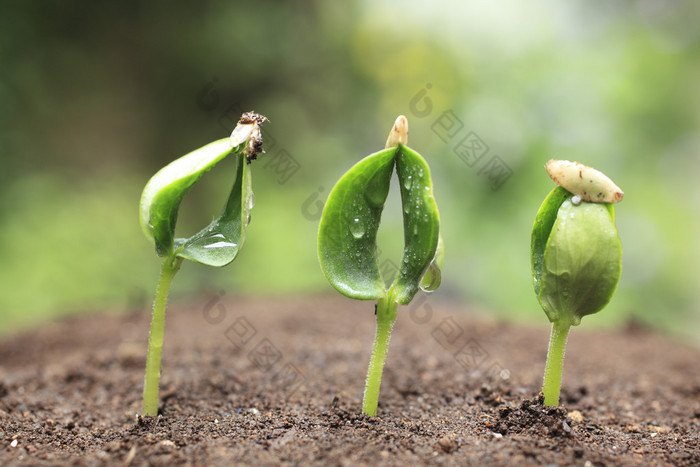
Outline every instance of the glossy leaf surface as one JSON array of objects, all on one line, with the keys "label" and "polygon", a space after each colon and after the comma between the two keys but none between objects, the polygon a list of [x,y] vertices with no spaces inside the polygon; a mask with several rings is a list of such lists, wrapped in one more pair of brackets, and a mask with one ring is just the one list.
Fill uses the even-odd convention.
[{"label": "glossy leaf surface", "polygon": [[386,295],[384,282],[379,271],[377,256],[376,238],[382,212],[390,187],[390,181],[393,170],[396,148],[389,148],[370,155],[360,161],[341,177],[331,192],[324,208],[320,222],[318,238],[318,252],[320,265],[329,283],[341,293],[351,298],[367,300],[375,300]]},{"label": "glossy leaf surface", "polygon": [[[404,252],[398,275],[393,287],[393,294],[395,299],[399,304],[406,305],[411,301],[419,289],[423,277],[436,255],[439,236],[439,215],[433,192],[430,170],[426,162],[418,153],[403,145],[399,145],[399,151],[397,155],[396,166],[401,193],[404,227]],[[431,284],[427,284],[430,290],[434,290],[439,284],[439,268],[436,261],[431,272]]]},{"label": "glossy leaf surface", "polygon": [[440,283],[441,250],[436,254],[439,238],[439,216],[433,193],[429,167],[424,159],[412,149],[401,144],[368,156],[353,167],[340,179],[330,194],[322,215],[319,230],[319,258],[323,272],[333,287],[348,297],[359,299],[377,299],[388,296],[378,265],[376,239],[382,212],[389,191],[391,176],[395,162],[400,186],[404,223],[404,253],[399,271],[390,289],[392,301],[401,304],[408,304],[422,285],[426,291],[434,290]]},{"label": "glossy leaf surface", "polygon": [[550,194],[541,207],[536,219],[532,239],[532,259],[534,284],[538,299],[550,321],[556,322],[565,320],[574,325],[579,324],[582,317],[600,311],[610,300],[618,284],[621,272],[621,247],[614,221],[613,205],[585,202],[575,205],[570,201],[572,194],[557,186]]},{"label": "glossy leaf surface", "polygon": [[544,251],[560,207],[564,200],[571,197],[571,193],[557,185],[548,195],[540,207],[536,216],[531,237],[531,260],[533,279],[533,283],[536,295],[539,295],[540,290],[542,270],[544,259]]},{"label": "glossy leaf surface", "polygon": [[198,179],[232,151],[229,138],[225,138],[211,143],[203,147],[191,152],[167,165],[155,174],[146,185],[142,194],[140,205],[140,219],[142,228],[147,237],[154,241],[157,254],[161,256],[172,256],[174,245],[174,233],[180,204],[186,194]]}]

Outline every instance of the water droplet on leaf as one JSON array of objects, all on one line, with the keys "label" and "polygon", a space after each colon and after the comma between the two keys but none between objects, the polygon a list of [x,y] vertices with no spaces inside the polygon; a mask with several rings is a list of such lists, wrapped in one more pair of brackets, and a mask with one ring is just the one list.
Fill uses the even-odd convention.
[{"label": "water droplet on leaf", "polygon": [[431,292],[437,289],[441,282],[441,271],[435,260],[433,260],[428,267],[420,283],[420,289],[425,292]]},{"label": "water droplet on leaf", "polygon": [[350,228],[351,234],[357,239],[359,239],[363,237],[365,233],[365,230],[360,219],[359,218],[355,218],[351,221]]}]

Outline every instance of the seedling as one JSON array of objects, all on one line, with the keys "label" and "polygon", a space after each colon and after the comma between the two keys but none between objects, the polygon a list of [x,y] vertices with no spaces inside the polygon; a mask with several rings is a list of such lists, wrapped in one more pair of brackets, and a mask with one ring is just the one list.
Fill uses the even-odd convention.
[{"label": "seedling", "polygon": [[[399,116],[389,135],[385,149],[365,157],[342,176],[329,195],[321,217],[318,238],[318,254],[321,267],[330,284],[343,295],[358,300],[377,300],[375,311],[377,327],[364,393],[363,412],[371,416],[376,416],[382,374],[392,329],[397,316],[398,305],[408,305],[419,289],[427,291],[435,290],[440,285],[443,254],[439,237],[439,213],[434,199],[429,167],[421,156],[407,146],[408,124],[405,116]],[[403,209],[404,239],[403,258],[398,272],[388,290],[379,269],[376,238],[394,167],[398,176]]]},{"label": "seedling", "polygon": [[552,328],[543,383],[544,403],[548,406],[558,406],[565,347],[571,325],[579,325],[583,316],[598,312],[610,301],[619,281],[621,270],[621,246],[615,225],[613,204],[622,200],[623,192],[608,177],[596,170],[575,162],[551,160],[546,165],[547,172],[558,185],[548,195],[537,213],[531,237],[531,258],[534,289],[540,304],[552,324]]},{"label": "seedling", "polygon": [[[222,267],[232,262],[242,246],[254,201],[251,182],[250,163],[263,150],[260,128],[266,117],[250,112],[243,114],[230,137],[215,141],[172,162],[156,173],[145,186],[140,203],[140,220],[144,233],[154,244],[157,255],[162,258],[161,272],[156,291],[148,347],[142,410],[143,415],[157,415],[161,356],[164,338],[165,309],[172,280],[184,258],[210,266]],[[188,238],[174,238],[180,203],[189,190],[200,177],[229,154],[238,155],[236,179],[221,215],[196,234]]]}]

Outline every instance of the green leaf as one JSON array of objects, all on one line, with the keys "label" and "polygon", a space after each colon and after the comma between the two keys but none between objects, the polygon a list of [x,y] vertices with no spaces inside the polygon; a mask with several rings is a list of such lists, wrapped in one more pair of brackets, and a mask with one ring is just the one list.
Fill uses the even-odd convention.
[{"label": "green leaf", "polygon": [[[399,273],[392,287],[394,299],[400,304],[405,305],[409,303],[418,291],[421,281],[436,255],[439,237],[439,213],[433,194],[433,189],[428,164],[418,153],[400,143],[396,164],[401,193],[404,223],[404,251]],[[439,285],[439,279],[435,276],[440,273],[436,262],[433,267],[426,284],[433,290]]]},{"label": "green leaf", "polygon": [[206,227],[189,239],[175,239],[175,254],[180,257],[211,266],[220,267],[231,263],[237,255],[245,239],[245,231],[249,221],[254,198],[252,190],[250,167],[245,161],[245,157],[239,155],[238,160],[237,176],[226,205],[221,215]]},{"label": "green leaf", "polygon": [[575,206],[568,196],[559,207],[547,240],[541,265],[540,287],[538,297],[541,305],[551,322],[557,322],[565,320],[574,325],[579,324],[582,317],[599,311],[610,301],[619,281],[621,270],[621,260],[622,250],[615,225],[611,205],[585,202]]},{"label": "green leaf", "polygon": [[140,203],[140,219],[142,228],[147,237],[155,243],[156,251],[159,256],[173,256],[174,234],[180,203],[186,194],[198,179],[232,151],[229,137],[211,143],[188,154],[174,161],[163,168],[152,177],[144,188]]},{"label": "green leaf", "polygon": [[572,194],[560,186],[556,186],[548,195],[540,207],[536,216],[531,237],[531,260],[534,290],[539,296],[542,271],[542,267],[544,260],[544,253],[547,242],[558,213],[559,208],[566,198],[570,198]]},{"label": "green leaf", "polygon": [[318,238],[318,252],[320,265],[329,283],[341,293],[351,298],[366,300],[376,300],[386,295],[384,283],[380,273],[377,258],[376,238],[382,212],[389,190],[397,148],[389,148],[370,155],[364,158],[343,175],[331,192],[324,208],[320,222]]}]

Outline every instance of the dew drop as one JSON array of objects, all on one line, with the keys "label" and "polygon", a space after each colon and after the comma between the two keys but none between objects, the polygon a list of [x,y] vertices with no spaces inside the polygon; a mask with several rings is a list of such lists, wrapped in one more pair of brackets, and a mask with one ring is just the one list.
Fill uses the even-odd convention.
[{"label": "dew drop", "polygon": [[365,230],[363,225],[359,218],[354,218],[351,223],[350,226],[350,231],[354,238],[359,239],[363,237],[365,233]]},{"label": "dew drop", "polygon": [[253,191],[249,192],[247,199],[247,209],[251,209],[254,207],[255,201],[255,196],[253,192],[251,192]]},{"label": "dew drop", "polygon": [[403,185],[406,190],[410,190],[413,184],[413,177],[410,175],[408,175],[403,181]]},{"label": "dew drop", "polygon": [[413,234],[414,236],[418,234],[418,224],[414,224],[413,229]]},{"label": "dew drop", "polygon": [[431,292],[437,289],[441,282],[441,271],[435,260],[433,260],[428,267],[424,275],[421,280],[420,285],[420,289],[425,292]]},{"label": "dew drop", "polygon": [[216,265],[223,265],[230,261],[232,257],[236,254],[239,248],[239,244],[231,242],[221,232],[204,236],[193,241],[187,246],[186,253],[187,258],[207,264]]}]

